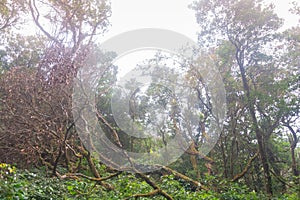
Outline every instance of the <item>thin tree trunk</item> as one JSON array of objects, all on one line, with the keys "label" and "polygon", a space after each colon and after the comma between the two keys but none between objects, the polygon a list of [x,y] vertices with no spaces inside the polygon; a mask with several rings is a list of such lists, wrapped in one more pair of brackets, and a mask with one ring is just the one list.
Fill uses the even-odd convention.
[{"label": "thin tree trunk", "polygon": [[[195,171],[197,179],[200,179],[200,173],[198,168],[197,157],[199,155],[195,154],[190,154],[190,160],[194,171]],[[192,144],[190,146],[190,151],[193,152],[197,152],[195,145],[195,144],[193,141]]]},{"label": "thin tree trunk", "polygon": [[263,132],[259,128],[257,119],[255,114],[256,110],[255,111],[254,103],[250,94],[250,90],[248,82],[246,76],[245,69],[243,65],[243,61],[242,61],[241,57],[243,57],[243,51],[236,46],[237,47],[236,54],[236,58],[238,63],[242,78],[243,86],[245,92],[248,100],[248,106],[249,110],[252,120],[253,123],[259,150],[260,158],[263,168],[264,176],[264,180],[265,190],[267,194],[272,195],[272,183],[270,171],[267,157],[265,149],[264,144]]},{"label": "thin tree trunk", "polygon": [[285,126],[289,129],[292,135],[292,138],[290,140],[290,147],[292,159],[292,164],[291,168],[292,166],[293,175],[297,177],[298,175],[299,177],[299,172],[297,166],[295,154],[295,149],[297,145],[299,139],[298,138],[295,130],[287,123]]},{"label": "thin tree trunk", "polygon": [[224,142],[222,137],[221,139],[221,146],[220,144],[221,148],[222,155],[223,167],[224,170],[223,174],[224,172],[224,177],[227,178],[228,178],[228,171],[227,164],[227,160],[225,152],[224,144],[223,144]]}]

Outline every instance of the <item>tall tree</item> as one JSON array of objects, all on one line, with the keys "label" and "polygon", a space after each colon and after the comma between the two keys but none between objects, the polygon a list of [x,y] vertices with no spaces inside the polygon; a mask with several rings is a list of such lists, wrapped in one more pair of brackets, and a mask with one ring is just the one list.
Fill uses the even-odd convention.
[{"label": "tall tree", "polygon": [[[299,166],[297,166],[297,162],[295,152],[300,137],[299,135],[300,129],[299,125],[300,115],[300,110],[299,97],[298,97],[300,90],[299,81],[300,83],[300,71],[299,67],[300,63],[300,27],[296,26],[291,28],[282,33],[282,38],[284,42],[284,55],[282,61],[283,65],[290,66],[291,69],[289,74],[286,75],[290,77],[288,84],[290,93],[288,100],[290,106],[287,109],[287,114],[282,120],[282,125],[288,129],[289,135],[290,148],[292,159],[292,166],[291,166],[294,176],[299,176]],[[291,12],[299,16],[300,16],[300,8],[298,4],[294,2]],[[299,21],[300,24],[300,18]]]},{"label": "tall tree", "polygon": [[[199,40],[200,44],[205,44],[211,47],[218,45],[222,39],[229,41],[233,48],[234,55],[234,59],[230,69],[237,74],[242,84],[243,89],[242,93],[243,99],[246,99],[247,113],[249,114],[252,124],[252,129],[255,133],[261,162],[263,168],[265,184],[265,190],[268,194],[272,195],[272,183],[266,145],[270,136],[280,119],[280,117],[269,116],[264,110],[260,108],[259,103],[262,99],[258,97],[256,92],[258,88],[256,82],[264,77],[270,79],[267,81],[274,81],[275,76],[260,76],[258,73],[254,74],[255,69],[261,69],[270,70],[274,65],[270,63],[270,58],[275,38],[275,32],[282,26],[282,20],[277,17],[273,10],[274,5],[264,5],[262,0],[224,0],[216,0],[202,1],[203,0],[193,3],[193,8],[196,12],[197,21],[200,26]],[[268,105],[273,102],[265,102],[265,108]],[[264,75],[272,73],[272,70]],[[259,87],[263,85],[259,83]],[[264,124],[268,121],[268,125]]]}]

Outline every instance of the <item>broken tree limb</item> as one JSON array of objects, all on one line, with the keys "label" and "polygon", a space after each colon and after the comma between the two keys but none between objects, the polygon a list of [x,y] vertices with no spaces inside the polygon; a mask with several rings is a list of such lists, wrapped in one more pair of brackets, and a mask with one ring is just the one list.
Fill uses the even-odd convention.
[{"label": "broken tree limb", "polygon": [[244,176],[248,171],[251,166],[252,163],[258,155],[260,153],[257,151],[254,156],[250,159],[245,167],[242,172],[234,176],[234,178],[230,181],[234,182],[238,180]]}]

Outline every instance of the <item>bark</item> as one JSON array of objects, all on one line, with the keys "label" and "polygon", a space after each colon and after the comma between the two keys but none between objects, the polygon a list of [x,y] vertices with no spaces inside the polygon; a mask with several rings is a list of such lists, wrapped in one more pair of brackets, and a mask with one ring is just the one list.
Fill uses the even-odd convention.
[{"label": "bark", "polygon": [[246,166],[241,173],[238,174],[234,176],[235,177],[231,180],[234,182],[238,180],[244,176],[248,171],[251,166],[252,162],[255,160],[258,155],[258,151],[248,162]]},{"label": "bark", "polygon": [[[190,154],[190,160],[192,164],[193,169],[196,173],[197,179],[201,178],[200,177],[200,173],[198,168],[197,159],[196,155],[192,154]],[[190,150],[193,152],[197,152],[195,145],[195,144],[193,141],[190,147]]]},{"label": "bark", "polygon": [[247,78],[246,77],[246,73],[243,60],[244,52],[241,48],[236,45],[235,44],[236,50],[236,60],[237,60],[242,79],[243,87],[244,90],[246,94],[246,96],[248,100],[248,107],[251,117],[253,124],[256,137],[258,144],[259,153],[261,162],[263,167],[264,179],[265,190],[267,194],[271,195],[273,194],[272,189],[272,182],[271,178],[270,169],[268,162],[267,156],[264,145],[265,140],[264,142],[263,132],[259,127],[257,118],[255,114],[256,110],[255,110],[253,98],[252,98],[250,93],[250,89]]},{"label": "bark", "polygon": [[208,191],[209,189],[205,186],[199,182],[192,179],[172,169],[164,166],[161,168],[168,173],[171,174],[172,174],[176,177],[186,181],[190,183],[193,187],[194,188],[197,190],[198,189],[200,189]]},{"label": "bark", "polygon": [[296,147],[299,140],[299,138],[298,138],[295,130],[287,123],[285,126],[289,129],[292,135],[292,138],[290,140],[290,147],[292,159],[292,164],[291,168],[292,166],[293,175],[297,177],[298,175],[299,177],[299,171],[298,171],[296,159],[295,152]]},{"label": "bark", "polygon": [[[164,197],[168,200],[174,200],[170,195],[163,190],[154,182],[144,174],[140,173],[137,174],[137,175],[150,185],[153,189],[153,191],[149,193],[143,195],[149,196],[149,195],[153,196],[158,194]],[[142,194],[136,194],[139,195],[135,197],[138,197]]]},{"label": "bark", "polygon": [[221,146],[220,144],[221,148],[222,156],[222,161],[224,170],[223,174],[224,172],[224,176],[227,180],[228,177],[228,173],[227,162],[227,157],[226,157],[224,144],[225,140],[224,142],[222,137],[221,139]]}]

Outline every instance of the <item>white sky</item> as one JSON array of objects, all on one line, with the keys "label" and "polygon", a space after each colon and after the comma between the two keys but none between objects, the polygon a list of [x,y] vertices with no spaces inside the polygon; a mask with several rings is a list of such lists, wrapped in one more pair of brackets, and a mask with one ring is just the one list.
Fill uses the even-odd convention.
[{"label": "white sky", "polygon": [[[169,29],[185,35],[196,41],[197,39],[196,33],[198,28],[194,11],[188,8],[188,5],[192,3],[195,0],[111,0],[112,4],[112,16],[110,21],[112,25],[109,30],[105,35],[105,39],[126,31],[142,28],[160,28]],[[272,2],[276,5],[275,10],[279,16],[285,18],[287,25],[284,27],[289,27],[293,24],[296,24],[298,19],[294,16],[290,14],[288,10],[292,1],[300,1],[298,0],[265,0],[268,2]]]},{"label": "white sky", "polygon": [[[101,40],[102,41],[126,31],[142,28],[157,28],[168,29],[183,34],[188,37],[197,42],[197,31],[199,28],[196,22],[195,12],[187,7],[195,0],[111,0],[112,10],[112,17],[109,19],[112,25],[109,30]],[[133,67],[138,63],[140,63],[153,55],[149,50],[141,50],[139,51],[135,51],[120,58],[115,62],[119,67],[120,74],[124,75],[125,71],[130,71],[129,66]],[[288,11],[291,6],[291,2],[296,0],[265,0],[268,2],[272,2],[276,5],[275,10],[279,16],[286,19],[286,23],[285,28],[290,27],[297,24],[298,20],[295,16],[291,15],[289,11]]]},{"label": "white sky", "polygon": [[111,20],[112,26],[109,31],[109,35],[114,35],[122,32],[140,28],[159,28],[168,29],[190,36],[194,39],[196,39],[195,28],[197,27],[196,20],[194,16],[194,12],[187,7],[193,0],[111,0],[112,4],[112,15]]}]

